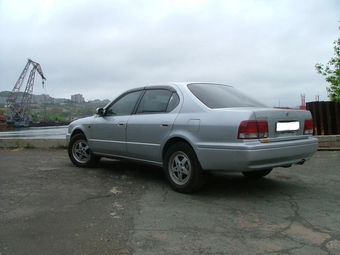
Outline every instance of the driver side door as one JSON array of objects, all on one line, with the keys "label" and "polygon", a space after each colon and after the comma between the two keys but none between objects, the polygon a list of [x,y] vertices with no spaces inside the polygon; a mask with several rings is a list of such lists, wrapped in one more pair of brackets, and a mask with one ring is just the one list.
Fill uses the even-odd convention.
[{"label": "driver side door", "polygon": [[97,116],[91,126],[92,137],[90,141],[93,151],[97,152],[101,154],[109,155],[114,156],[127,156],[126,135],[126,126],[129,119],[143,91],[142,89],[137,91],[133,91],[122,95],[104,110],[103,116]]}]

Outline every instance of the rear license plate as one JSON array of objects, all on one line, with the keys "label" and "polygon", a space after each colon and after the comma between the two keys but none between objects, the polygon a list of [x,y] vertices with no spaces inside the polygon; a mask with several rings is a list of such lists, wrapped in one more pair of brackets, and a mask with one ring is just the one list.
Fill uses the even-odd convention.
[{"label": "rear license plate", "polygon": [[295,131],[299,130],[300,128],[300,123],[298,121],[295,121],[291,122],[277,122],[276,125],[276,131],[278,132]]}]

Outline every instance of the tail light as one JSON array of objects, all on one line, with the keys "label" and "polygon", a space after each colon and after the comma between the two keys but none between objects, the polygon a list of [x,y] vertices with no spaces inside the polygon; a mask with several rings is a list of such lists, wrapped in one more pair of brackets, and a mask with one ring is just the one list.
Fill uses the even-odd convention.
[{"label": "tail light", "polygon": [[238,133],[238,139],[252,139],[267,138],[268,136],[268,122],[262,120],[258,121],[254,120],[245,120],[247,121],[242,121],[239,126]]},{"label": "tail light", "polygon": [[302,132],[306,135],[313,135],[314,126],[313,124],[313,120],[311,119],[306,119],[304,123],[304,132]]}]

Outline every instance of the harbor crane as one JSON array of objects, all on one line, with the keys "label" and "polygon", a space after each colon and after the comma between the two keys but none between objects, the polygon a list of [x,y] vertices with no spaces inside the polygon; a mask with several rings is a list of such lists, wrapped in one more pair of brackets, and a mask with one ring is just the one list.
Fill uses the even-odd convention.
[{"label": "harbor crane", "polygon": [[[32,95],[34,84],[35,75],[36,71],[39,73],[42,79],[42,85],[44,88],[44,83],[46,79],[44,75],[41,67],[39,63],[35,62],[28,58],[28,61],[18,80],[15,85],[11,93],[7,99],[7,106],[9,118],[8,119],[16,126],[29,126],[29,117],[28,113],[32,100]],[[31,64],[33,67],[31,71],[27,82],[26,87],[21,97],[20,93],[19,93],[27,73]]]}]

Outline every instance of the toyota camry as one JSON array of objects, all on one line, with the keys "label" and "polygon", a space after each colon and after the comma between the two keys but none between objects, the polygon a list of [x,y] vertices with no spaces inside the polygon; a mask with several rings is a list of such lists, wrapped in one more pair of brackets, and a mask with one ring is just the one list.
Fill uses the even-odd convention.
[{"label": "toyota camry", "polygon": [[260,178],[266,176],[276,167],[289,167],[295,164],[301,164],[310,159],[317,149],[318,145],[317,139],[313,137],[313,120],[310,112],[305,110],[275,109],[267,106],[231,86],[212,83],[159,83],[129,90],[119,96],[105,107],[97,109],[94,116],[76,120],[70,124],[66,137],[68,144],[68,154],[74,165],[81,167],[92,167],[103,157],[121,160],[132,160],[160,166],[164,169],[164,173],[171,187],[177,192],[188,193],[201,188],[204,184],[210,171],[228,171],[239,172],[250,178]]}]

